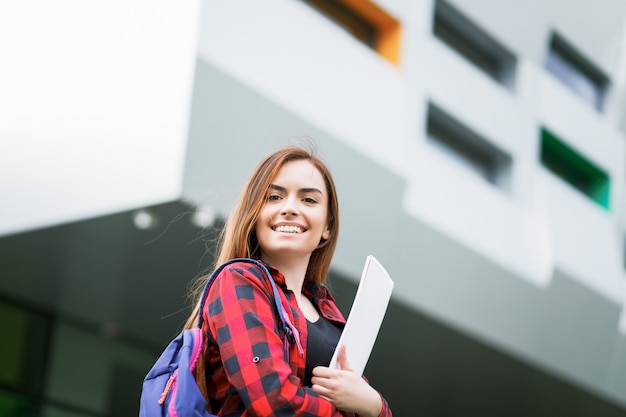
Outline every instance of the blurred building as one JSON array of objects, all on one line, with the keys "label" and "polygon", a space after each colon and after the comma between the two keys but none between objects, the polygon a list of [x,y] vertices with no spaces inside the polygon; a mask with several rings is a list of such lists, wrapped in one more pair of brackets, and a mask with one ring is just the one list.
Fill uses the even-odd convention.
[{"label": "blurred building", "polygon": [[625,136],[626,8],[625,1],[502,0],[207,0],[201,1],[146,0],[94,2],[68,1],[0,5],[0,52],[4,58],[0,77],[0,195],[0,416],[123,416],[136,414],[142,378],[167,342],[180,328],[189,309],[185,295],[190,282],[210,268],[214,238],[247,176],[262,156],[282,145],[313,138],[332,169],[339,188],[342,228],[330,283],[347,315],[366,255],[375,254],[396,281],[393,298],[365,375],[385,394],[397,416],[626,416]]}]

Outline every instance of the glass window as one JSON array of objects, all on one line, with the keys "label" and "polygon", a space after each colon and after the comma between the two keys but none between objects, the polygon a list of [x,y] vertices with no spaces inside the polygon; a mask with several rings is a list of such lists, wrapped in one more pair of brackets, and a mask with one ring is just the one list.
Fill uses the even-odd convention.
[{"label": "glass window", "polygon": [[516,60],[515,56],[478,26],[447,2],[440,0],[436,1],[433,28],[433,32],[436,37],[462,56],[497,82],[512,90],[515,83]]},{"label": "glass window", "polygon": [[427,137],[432,146],[464,168],[470,172],[481,177],[490,183],[505,191],[509,191],[510,175],[512,161],[510,156],[479,135],[468,128],[431,102],[428,109],[427,128]]},{"label": "glass window", "polygon": [[65,320],[53,320],[51,316],[7,301],[0,300],[0,334],[2,338],[0,345],[0,416],[47,417],[96,417],[130,415],[137,415],[143,379],[160,352],[160,347],[149,348],[133,340],[106,337],[97,328],[81,323],[71,323]]},{"label": "glass window", "polygon": [[553,33],[550,49],[546,59],[546,69],[558,79],[573,92],[594,108],[598,110],[602,110],[604,97],[608,84],[608,78],[604,75],[579,53],[559,36]]},{"label": "glass window", "polygon": [[358,0],[301,0],[334,22],[341,28],[365,45],[374,50],[388,61],[395,65],[399,65],[399,49],[401,29],[399,22],[393,17],[373,2]]},{"label": "glass window", "polygon": [[609,209],[609,201],[610,179],[606,173],[547,129],[542,128],[541,133],[541,162],[544,167],[598,204],[606,209]]},{"label": "glass window", "polygon": [[120,415],[137,415],[140,395],[143,379],[160,353],[145,349],[143,345],[135,345],[132,340],[107,337],[96,329],[65,322],[56,322],[50,348],[49,367],[45,395],[50,403],[70,407],[78,412],[87,414],[113,416]]},{"label": "glass window", "polygon": [[45,376],[45,367],[51,324],[50,318],[44,315],[5,301],[0,300],[0,333],[2,337],[2,343],[0,343],[0,386],[8,387],[31,398],[36,398],[41,395]]},{"label": "glass window", "polygon": [[342,28],[366,45],[376,50],[376,28],[370,23],[341,3],[337,1],[315,0],[303,0],[307,3],[335,22]]},{"label": "glass window", "polygon": [[39,417],[39,409],[38,404],[27,398],[27,396],[23,395],[0,388],[0,416],[9,416],[32,417]]}]

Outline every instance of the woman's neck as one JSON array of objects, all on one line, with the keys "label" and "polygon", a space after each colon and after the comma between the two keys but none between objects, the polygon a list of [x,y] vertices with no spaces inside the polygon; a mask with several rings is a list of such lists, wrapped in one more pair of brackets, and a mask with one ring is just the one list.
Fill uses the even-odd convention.
[{"label": "woman's neck", "polygon": [[287,288],[299,296],[301,293],[308,266],[309,258],[292,258],[268,259],[262,257],[267,263],[276,268],[283,274]]}]

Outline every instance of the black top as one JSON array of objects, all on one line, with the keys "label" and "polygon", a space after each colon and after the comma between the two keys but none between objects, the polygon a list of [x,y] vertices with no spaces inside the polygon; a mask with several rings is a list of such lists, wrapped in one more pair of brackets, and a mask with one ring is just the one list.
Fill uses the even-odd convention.
[{"label": "black top", "polygon": [[319,319],[315,322],[311,322],[307,319],[307,331],[308,335],[307,339],[306,354],[305,377],[304,386],[311,386],[312,369],[318,366],[328,366],[340,337],[342,330],[332,322],[320,315]]}]

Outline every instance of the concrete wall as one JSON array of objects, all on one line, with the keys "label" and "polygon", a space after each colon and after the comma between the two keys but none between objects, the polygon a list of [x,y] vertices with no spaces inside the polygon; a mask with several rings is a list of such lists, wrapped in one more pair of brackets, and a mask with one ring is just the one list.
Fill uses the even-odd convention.
[{"label": "concrete wall", "polygon": [[[377,2],[402,22],[401,64],[395,67],[301,2],[290,0],[207,0],[200,2],[143,1],[87,4],[70,0],[52,5],[45,2],[0,6],[0,38],[14,41],[2,43],[0,150],[0,236],[180,198],[223,214],[228,212],[244,180],[261,155],[304,134],[316,138],[337,179],[342,203],[342,236],[333,267],[338,272],[355,280],[368,253],[378,257],[396,280],[394,302],[425,313],[485,343],[610,400],[626,405],[626,279],[623,268],[623,238],[626,221],[624,186],[624,135],[619,129],[623,112],[623,59],[625,3],[619,0],[571,3],[565,0],[506,2],[494,0],[456,0],[450,2],[518,57],[517,79],[513,90],[503,89],[431,35],[433,1],[388,0]],[[508,192],[497,189],[438,154],[425,137],[426,109],[431,101],[511,155],[513,161]],[[539,161],[539,128],[548,127],[609,174],[611,181],[610,210],[604,210],[542,168]],[[612,79],[606,110],[601,114],[583,103],[542,68],[553,27]]]},{"label": "concrete wall", "polygon": [[0,195],[3,202],[0,211],[0,236],[104,214],[176,198],[180,193],[194,65],[200,3],[196,1],[140,1],[86,2],[65,0],[52,3],[44,1],[4,2],[0,5],[0,52],[3,64],[0,73],[0,112],[3,116],[0,125]]},{"label": "concrete wall", "polygon": [[[188,198],[227,212],[246,176],[261,155],[303,133],[317,139],[341,186],[343,218],[342,238],[334,265],[337,270],[357,278],[365,255],[371,253],[380,258],[397,281],[395,300],[426,313],[543,369],[626,404],[626,344],[618,326],[626,292],[622,250],[621,203],[624,186],[624,138],[614,117],[616,103],[610,101],[605,115],[584,104],[543,68],[551,28],[555,27],[572,42],[581,41],[581,50],[611,77],[617,59],[609,46],[622,40],[624,3],[616,1],[593,10],[602,27],[591,36],[576,32],[574,22],[593,13],[584,5],[569,6],[567,15],[555,12],[567,6],[555,2],[505,6],[495,2],[453,2],[457,7],[518,56],[517,81],[512,92],[495,83],[431,35],[433,2],[380,2],[403,22],[402,65],[396,68],[303,3],[285,0],[243,1],[204,3],[183,193]],[[513,161],[509,191],[501,191],[439,155],[425,138],[426,108],[431,101],[511,155]],[[566,138],[569,144],[607,172],[611,179],[611,209],[605,210],[542,168],[539,159],[540,129],[544,126]],[[617,82],[612,94],[624,94]]]}]

